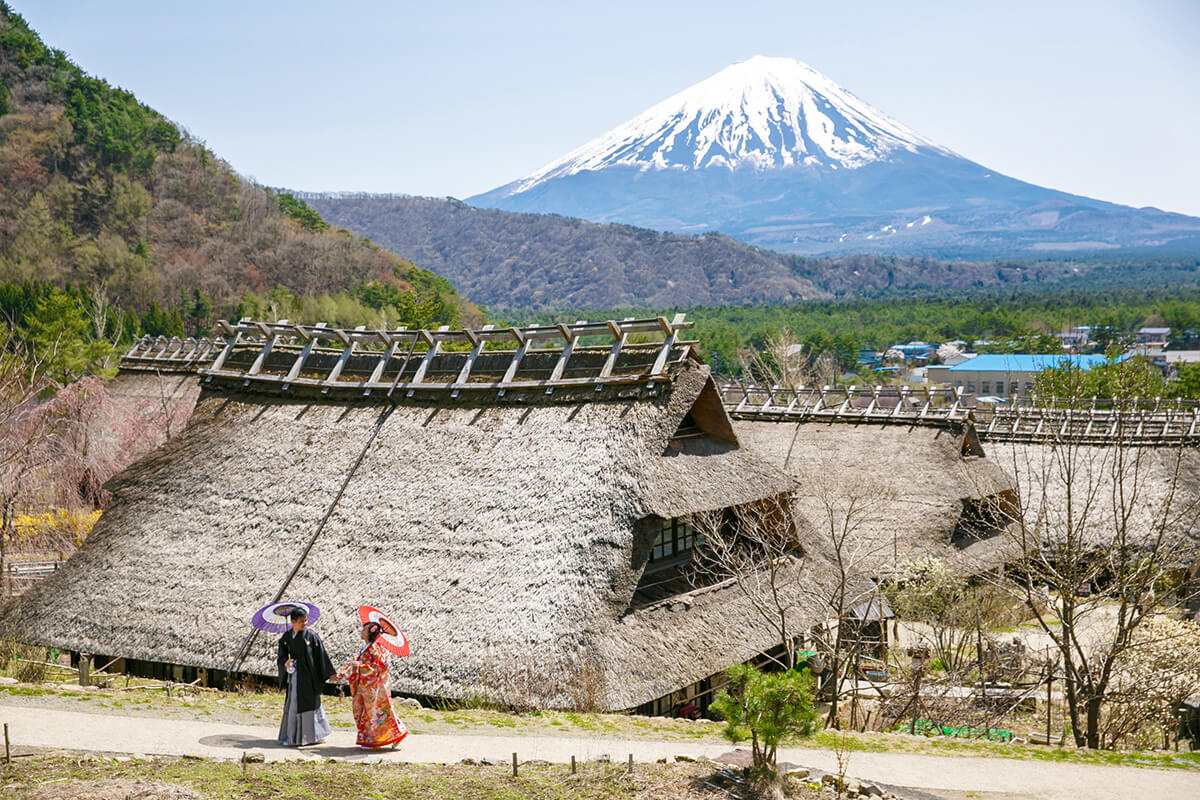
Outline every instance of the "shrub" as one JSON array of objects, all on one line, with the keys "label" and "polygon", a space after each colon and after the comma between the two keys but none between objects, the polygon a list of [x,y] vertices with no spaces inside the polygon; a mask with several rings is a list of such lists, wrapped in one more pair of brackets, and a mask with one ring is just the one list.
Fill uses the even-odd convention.
[{"label": "shrub", "polygon": [[726,722],[725,737],[735,744],[749,739],[752,744],[753,769],[759,778],[772,778],[776,776],[776,755],[779,744],[788,737],[812,735],[816,727],[816,711],[813,704],[814,681],[808,672],[787,671],[768,674],[751,665],[731,666],[725,673],[730,683],[716,695],[711,707]]}]

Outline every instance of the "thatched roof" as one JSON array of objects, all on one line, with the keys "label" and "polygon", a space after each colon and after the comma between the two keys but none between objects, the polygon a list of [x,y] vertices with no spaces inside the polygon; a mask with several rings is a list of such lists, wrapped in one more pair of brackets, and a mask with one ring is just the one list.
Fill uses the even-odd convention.
[{"label": "thatched roof", "polygon": [[[590,664],[605,678],[604,707],[634,707],[772,646],[771,637],[748,620],[750,613],[731,593],[637,611],[630,606],[644,564],[634,559],[634,538],[654,529],[647,517],[675,515],[784,494],[795,484],[786,474],[739,449],[706,368],[682,356],[670,359],[668,381],[600,391],[588,388],[489,395],[414,397],[393,408],[285,596],[315,601],[324,611],[318,627],[337,660],[347,660],[357,649],[355,608],[366,602],[392,614],[412,640],[412,656],[397,662],[392,686],[405,693],[451,697],[471,696],[518,661],[538,665],[560,703],[579,669]],[[370,398],[328,400],[260,394],[220,381],[207,384],[187,431],[113,480],[114,501],[83,547],[60,571],[24,597],[19,609],[27,639],[68,649],[225,670],[242,641],[252,612],[272,599],[388,406]],[[274,673],[273,637],[261,636],[242,667],[244,671]],[[450,352],[438,368],[449,375],[467,354]],[[697,434],[671,444],[685,417]],[[712,649],[697,657],[701,641]]]},{"label": "thatched roof", "polygon": [[954,543],[954,534],[968,504],[1010,488],[1010,482],[992,459],[969,454],[979,444],[969,436],[969,427],[959,425],[939,427],[878,423],[734,420],[735,432],[746,449],[771,464],[785,469],[799,481],[797,509],[816,530],[816,539],[827,539],[831,517],[841,527],[852,499],[861,512],[852,512],[853,544],[859,564],[870,571],[888,572],[895,561],[935,555],[971,573],[992,565],[992,542],[982,541]]},{"label": "thatched roof", "polygon": [[[988,443],[991,459],[1010,476],[1025,516],[1027,531],[1035,534],[1035,540],[1052,544],[1063,540],[1070,526],[1101,548],[1116,542],[1117,518],[1128,516],[1125,530],[1133,543],[1148,541],[1162,530],[1188,554],[1180,553],[1188,564],[1198,556],[1195,547],[1200,541],[1200,451],[1193,447],[1094,446],[1060,443]],[[1071,501],[1072,521],[1067,519],[1068,495]]]}]

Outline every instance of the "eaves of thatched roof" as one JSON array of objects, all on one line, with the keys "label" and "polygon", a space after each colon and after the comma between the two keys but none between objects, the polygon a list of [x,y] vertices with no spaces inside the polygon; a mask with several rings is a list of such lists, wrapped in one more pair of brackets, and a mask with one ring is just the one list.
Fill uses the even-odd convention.
[{"label": "eaves of thatched roof", "polygon": [[988,447],[992,460],[1009,476],[1021,503],[1028,532],[1037,540],[1053,546],[1070,537],[1097,547],[1113,547],[1120,535],[1131,544],[1146,543],[1161,535],[1177,549],[1185,567],[1193,565],[1200,542],[1200,450],[1193,446],[1127,447],[1083,445],[1061,442],[1025,443],[989,443]]},{"label": "eaves of thatched roof", "polygon": [[[607,689],[601,703],[610,709],[635,706],[712,672],[771,645],[747,623],[747,610],[709,599],[693,611],[631,612],[632,597],[644,566],[632,558],[634,539],[647,515],[677,515],[788,492],[792,479],[735,447],[723,409],[697,412],[703,434],[676,451],[670,445],[683,418],[712,387],[707,369],[686,358],[674,360],[669,383],[609,391],[510,393],[505,397],[415,398],[388,411],[376,401],[323,400],[245,393],[225,384],[205,389],[187,432],[111,481],[114,501],[81,550],[51,578],[24,596],[13,619],[29,640],[66,649],[225,670],[243,640],[251,613],[273,598],[383,414],[388,413],[340,502],[285,594],[322,607],[318,628],[338,661],[357,652],[355,609],[361,603],[377,604],[401,624],[412,642],[412,656],[396,663],[392,687],[406,693],[454,698],[475,695],[516,661],[536,663],[546,670],[548,693],[563,702],[572,676],[589,664],[602,671]],[[259,636],[241,669],[266,675],[275,672],[273,637]],[[719,650],[698,661],[691,653],[718,618],[727,622]]]}]

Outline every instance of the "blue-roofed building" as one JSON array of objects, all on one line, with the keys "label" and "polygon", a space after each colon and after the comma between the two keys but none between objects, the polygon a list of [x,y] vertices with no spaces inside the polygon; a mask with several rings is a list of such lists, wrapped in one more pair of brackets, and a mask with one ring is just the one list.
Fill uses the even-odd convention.
[{"label": "blue-roofed building", "polygon": [[1026,396],[1032,393],[1035,376],[1046,368],[1061,366],[1065,361],[1085,371],[1105,362],[1106,356],[1102,354],[981,354],[959,364],[951,366],[936,366],[928,368],[927,379],[932,383],[949,385],[961,388],[967,394],[1004,397]]}]

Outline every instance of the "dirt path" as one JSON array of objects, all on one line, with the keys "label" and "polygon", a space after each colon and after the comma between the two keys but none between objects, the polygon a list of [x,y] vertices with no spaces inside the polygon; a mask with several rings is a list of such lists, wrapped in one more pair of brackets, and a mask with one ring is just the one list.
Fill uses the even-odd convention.
[{"label": "dirt path", "polygon": [[[355,761],[450,763],[469,758],[508,762],[515,751],[521,761],[540,760],[558,763],[607,757],[616,762],[629,758],[644,762],[680,754],[715,758],[731,750],[728,744],[638,739],[497,735],[410,735],[396,751],[371,752],[355,747],[353,730],[335,729],[325,744],[301,749],[281,748],[275,741],[276,728],[178,719],[162,719],[89,713],[11,703],[0,699],[0,722],[6,722],[14,749],[61,749],[130,755],[166,755],[237,759],[247,750],[259,750],[270,760],[338,758]],[[1126,800],[1130,797],[1200,797],[1200,772],[982,758],[855,752],[850,755],[850,776],[960,797],[992,798],[996,800]],[[819,749],[789,748],[779,751],[780,760],[833,772],[838,768],[834,752]]]}]

